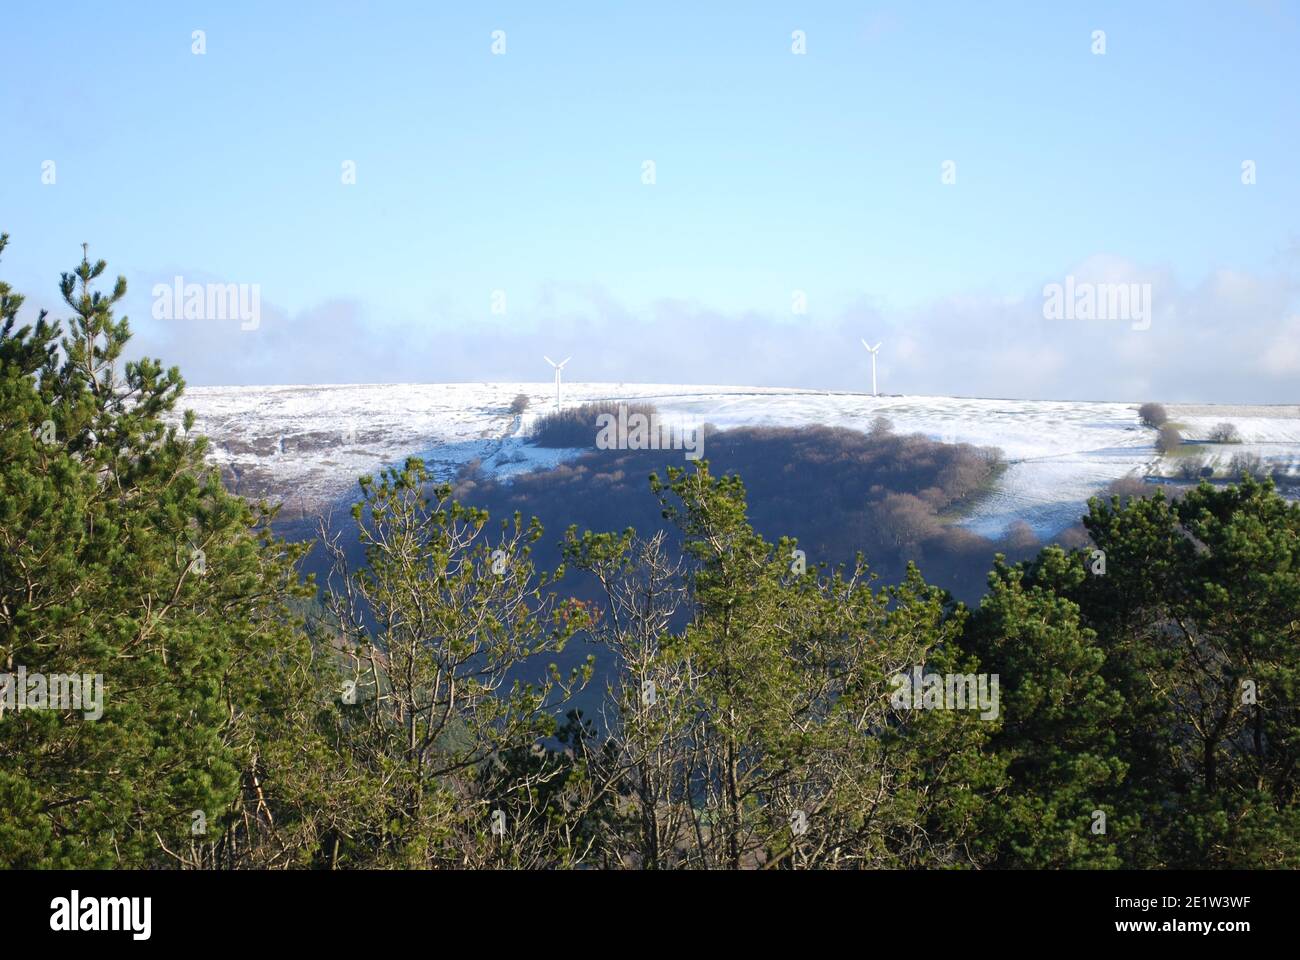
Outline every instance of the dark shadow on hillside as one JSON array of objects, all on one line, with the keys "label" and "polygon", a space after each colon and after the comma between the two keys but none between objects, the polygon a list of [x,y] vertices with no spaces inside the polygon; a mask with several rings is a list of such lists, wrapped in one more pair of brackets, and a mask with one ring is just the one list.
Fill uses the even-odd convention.
[{"label": "dark shadow on hillside", "polygon": [[[901,580],[909,562],[915,562],[927,579],[968,604],[978,603],[996,552],[1006,553],[1012,561],[1032,557],[1042,545],[1027,523],[1017,523],[998,541],[984,537],[951,523],[985,495],[1004,466],[999,450],[964,444],[946,444],[918,434],[898,435],[882,420],[869,432],[827,427],[780,428],[762,427],[706,432],[704,452],[714,474],[739,473],[746,485],[751,523],[768,541],[796,537],[809,565],[850,563],[859,550],[884,583]],[[668,466],[694,469],[681,450],[590,450],[575,460],[504,481],[493,478],[477,461],[463,468],[454,485],[456,499],[489,510],[493,525],[516,512],[540,518],[546,532],[532,553],[541,569],[554,569],[560,562],[565,529],[620,531],[632,526],[644,535],[665,528],[676,546],[675,532],[667,526],[647,480],[652,472],[664,477]],[[354,567],[364,563],[346,501],[332,510],[332,527],[344,532],[343,544]],[[571,571],[559,585],[565,595],[595,600],[596,584]],[[280,534],[295,540],[316,538],[315,522],[297,518],[279,523]],[[577,641],[556,661],[562,670],[578,664],[590,653],[608,654]],[[603,671],[597,662],[596,681],[578,703],[591,716],[603,693]],[[328,572],[323,549],[315,547],[303,565],[323,586]]]}]

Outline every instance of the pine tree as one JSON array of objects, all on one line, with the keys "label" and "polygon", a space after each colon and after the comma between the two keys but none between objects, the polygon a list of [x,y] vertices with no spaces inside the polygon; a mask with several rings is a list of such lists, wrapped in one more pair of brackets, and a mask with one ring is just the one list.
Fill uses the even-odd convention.
[{"label": "pine tree", "polygon": [[[1175,502],[1160,494],[1127,501],[1093,499],[1084,522],[1097,551],[1046,551],[1020,575],[999,571],[1009,587],[1026,594],[1040,611],[1056,607],[1083,651],[1103,654],[1101,665],[1051,680],[1052,659],[1033,665],[1040,643],[1029,629],[1042,614],[1030,608],[985,632],[985,642],[1002,628],[1023,651],[1006,652],[1028,662],[1036,682],[1052,682],[1059,691],[1099,682],[1119,696],[1117,713],[1106,696],[1080,698],[1062,716],[1064,730],[1029,726],[1025,733],[1098,748],[1106,743],[1103,725],[1113,731],[1113,757],[1126,770],[1122,782],[1106,789],[1120,819],[1129,823],[1116,850],[1128,868],[1293,867],[1300,863],[1300,808],[1297,804],[1297,760],[1300,755],[1300,619],[1300,506],[1280,498],[1271,483],[1244,476],[1238,485],[1219,488],[1203,483]],[[1035,786],[1043,795],[1087,784]]]},{"label": "pine tree", "polygon": [[107,295],[94,288],[107,264],[84,259],[59,285],[71,316],[66,337],[42,312],[35,326],[14,326],[22,299],[0,284],[0,591],[0,663],[8,673],[103,676],[102,717],[67,709],[25,709],[0,717],[0,856],[7,867],[120,867],[203,863],[257,761],[256,722],[305,652],[284,601],[298,589],[292,552],[269,536],[270,512],[227,494],[204,460],[204,440],[189,435],[194,419],[187,411],[180,426],[164,422],[184,390],[180,373],[148,358],[121,363],[130,325],[113,315],[127,288],[121,276]]},{"label": "pine tree", "polygon": [[997,723],[968,710],[896,710],[891,700],[894,678],[918,666],[944,675],[976,669],[955,643],[961,627],[942,592],[926,585],[914,567],[899,587],[877,593],[861,556],[851,568],[831,571],[794,562],[795,541],[766,542],[748,523],[744,485],[737,476],[714,477],[702,460],[692,473],[670,467],[666,482],[652,476],[652,488],[684,538],[694,616],[682,634],[665,638],[662,653],[690,680],[680,782],[691,785],[697,865],[718,867],[949,866],[972,864],[966,851],[981,803],[999,781],[998,763],[981,752]]},{"label": "pine tree", "polygon": [[[1107,684],[1102,672],[1106,657],[1093,631],[1081,625],[1078,606],[1038,584],[1026,584],[1024,568],[1006,566],[999,557],[985,596],[962,638],[986,669],[999,674],[1004,715],[1002,727],[990,746],[1005,761],[1008,783],[998,803],[989,807],[989,823],[980,845],[991,850],[993,866],[1038,868],[1114,868],[1121,864],[1116,845],[1136,829],[1136,816],[1122,817],[1118,802],[1128,766],[1117,754],[1115,726],[1125,707],[1119,693]],[[1062,551],[1053,547],[1043,551],[1038,564],[1061,577],[1079,573]]]}]

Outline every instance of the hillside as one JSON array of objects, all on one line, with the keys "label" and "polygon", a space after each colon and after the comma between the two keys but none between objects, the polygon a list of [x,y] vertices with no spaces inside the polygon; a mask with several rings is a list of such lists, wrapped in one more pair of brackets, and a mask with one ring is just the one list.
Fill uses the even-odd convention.
[{"label": "hillside", "polygon": [[[202,387],[189,389],[182,404],[196,413],[196,429],[211,439],[211,455],[236,491],[285,503],[286,518],[310,517],[352,496],[356,477],[412,455],[423,456],[438,475],[450,479],[473,460],[498,479],[576,459],[584,451],[539,448],[526,440],[536,417],[554,408],[553,383],[466,383],[320,386]],[[1076,522],[1087,499],[1123,477],[1176,477],[1177,463],[1155,453],[1155,432],[1139,424],[1136,403],[1037,401],[828,393],[793,389],[651,384],[565,383],[564,404],[613,399],[650,401],[667,421],[690,428],[708,422],[720,428],[826,426],[867,430],[875,417],[885,416],[898,434],[919,433],[933,440],[1000,449],[1007,465],[988,492],[955,517],[953,522],[985,537],[1001,537],[1017,521],[1024,521],[1041,537],[1049,537]],[[1252,453],[1267,467],[1300,477],[1300,407],[1168,405],[1171,419],[1183,424],[1188,440],[1201,440],[1215,423],[1235,423],[1244,444],[1198,446],[1197,453],[1226,471],[1233,454]],[[530,398],[522,417],[509,412],[519,393]]]}]

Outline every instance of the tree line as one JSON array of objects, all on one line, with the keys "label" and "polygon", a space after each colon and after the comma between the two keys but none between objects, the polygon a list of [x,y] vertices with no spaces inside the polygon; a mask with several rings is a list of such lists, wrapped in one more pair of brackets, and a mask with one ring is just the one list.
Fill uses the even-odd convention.
[{"label": "tree line", "polygon": [[[83,259],[59,284],[69,321],[17,324],[23,298],[0,281],[0,676],[103,675],[103,712],[96,720],[60,705],[0,707],[0,865],[48,868],[1114,868],[1298,867],[1300,507],[1253,478],[1184,495],[1090,501],[1084,548],[1047,547],[1027,563],[996,561],[978,606],[959,605],[912,566],[896,584],[881,585],[862,558],[834,568],[753,530],[740,476],[712,474],[707,461],[650,476],[647,494],[679,534],[567,530],[558,567],[540,570],[532,555],[544,530],[518,515],[497,521],[432,480],[418,459],[361,481],[350,520],[365,562],[341,548],[339,530],[320,530],[333,570],[318,583],[298,573],[304,550],[271,534],[273,510],[225,491],[188,416],[168,425],[184,388],[179,371],[149,359],[121,362],[130,326],[114,312],[127,287],[95,288],[107,265]],[[952,702],[951,691],[973,678],[996,679],[996,710]],[[576,691],[602,685],[599,716],[570,709]],[[553,664],[578,642],[598,652],[564,670]],[[576,575],[600,585],[594,602],[565,593]],[[900,676],[926,676],[926,692],[900,696]]]}]

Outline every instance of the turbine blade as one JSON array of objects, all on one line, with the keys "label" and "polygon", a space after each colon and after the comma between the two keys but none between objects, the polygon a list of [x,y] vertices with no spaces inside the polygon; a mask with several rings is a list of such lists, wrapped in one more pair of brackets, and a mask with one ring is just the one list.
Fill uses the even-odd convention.
[{"label": "turbine blade", "polygon": [[554,367],[556,366],[555,362],[550,359],[549,356],[544,356],[544,360]]}]

